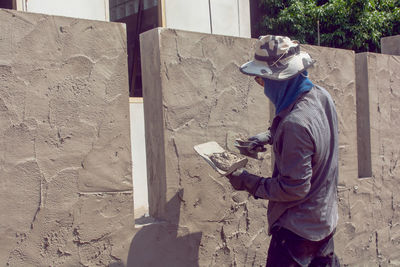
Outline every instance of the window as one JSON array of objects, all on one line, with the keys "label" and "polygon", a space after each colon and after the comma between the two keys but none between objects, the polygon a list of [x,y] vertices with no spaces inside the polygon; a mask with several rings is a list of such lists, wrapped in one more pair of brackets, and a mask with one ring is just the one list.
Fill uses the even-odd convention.
[{"label": "window", "polygon": [[13,0],[0,0],[0,8],[9,9],[13,9]]},{"label": "window", "polygon": [[110,21],[126,23],[127,39],[128,64],[130,92],[130,97],[142,97],[142,85],[140,61],[140,55],[139,34],[157,27],[161,25],[159,17],[159,0],[109,0],[110,12]]}]

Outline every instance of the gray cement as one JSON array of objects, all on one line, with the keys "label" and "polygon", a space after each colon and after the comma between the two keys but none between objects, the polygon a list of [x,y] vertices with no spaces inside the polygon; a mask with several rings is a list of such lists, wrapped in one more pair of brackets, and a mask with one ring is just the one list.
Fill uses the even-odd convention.
[{"label": "gray cement", "polygon": [[397,36],[383,37],[381,40],[381,53],[385,54],[394,55],[400,56],[400,35],[395,35]]},{"label": "gray cement", "polygon": [[[214,171],[196,156],[192,149],[195,144],[211,140],[215,140],[229,148],[232,136],[253,134],[266,129],[273,115],[271,108],[260,87],[249,77],[239,73],[238,66],[251,58],[254,40],[207,35],[166,29],[155,29],[142,35],[142,67],[150,72],[144,76],[145,108],[148,153],[150,169],[157,171],[158,176],[149,176],[151,199],[151,212],[153,216],[188,229],[190,233],[200,233],[191,240],[199,246],[190,251],[198,258],[198,266],[257,266],[264,265],[269,238],[266,232],[266,201],[253,199],[243,192],[235,192],[226,180],[219,178]],[[353,51],[305,45],[301,48],[310,53],[318,62],[310,72],[311,80],[327,89],[331,94],[337,107],[339,124],[340,162],[339,201],[340,219],[336,235],[336,250],[343,264],[350,266],[398,266],[400,262],[399,226],[398,221],[400,202],[395,192],[399,186],[399,176],[397,172],[398,145],[396,140],[398,81],[398,57],[373,54],[355,56]],[[250,160],[249,171],[266,176],[271,174],[270,154],[268,150],[262,161]]]},{"label": "gray cement", "polygon": [[[171,222],[179,215],[178,225],[186,227],[191,232],[203,234],[198,241],[198,266],[264,266],[270,237],[267,233],[266,214],[267,200],[253,200],[247,193],[234,191],[227,180],[222,178],[193,152],[193,146],[213,139],[226,148],[232,147],[232,136],[248,136],[266,130],[274,114],[269,112],[271,107],[261,88],[251,77],[241,74],[238,69],[240,65],[253,57],[252,50],[255,40],[202,34],[166,29],[156,29],[141,35],[145,112],[147,152],[149,168],[155,176],[149,175],[150,195],[150,211],[153,216]],[[317,60],[317,65],[309,71],[311,79],[328,90],[332,95],[338,109],[340,136],[340,180],[341,188],[347,188],[349,180],[357,183],[357,142],[355,68],[355,55],[353,51],[311,46],[301,46]],[[250,172],[267,177],[271,174],[271,155],[269,149],[263,156],[263,160],[249,159],[248,168]],[[169,200],[178,194],[177,202],[171,205]],[[341,214],[347,214],[347,204],[341,208]],[[338,240],[347,240],[345,236],[339,231]],[[340,256],[345,253],[344,247],[339,246]],[[341,191],[340,196],[345,197]]]},{"label": "gray cement", "polygon": [[[252,55],[248,46],[255,41],[248,39],[209,35],[162,29],[156,29],[141,35],[141,41],[146,135],[149,181],[150,209],[151,215],[161,220],[184,227],[189,233],[197,233],[191,240],[196,246],[190,246],[191,254],[198,257],[194,266],[227,266],[235,262],[240,266],[261,265],[265,264],[265,254],[269,238],[266,232],[266,203],[249,198],[247,193],[234,191],[227,180],[214,171],[194,150],[192,146],[213,140],[227,149],[227,135],[230,131],[248,136],[266,130],[270,121],[269,104],[262,95],[263,89],[250,77],[242,75],[237,67]],[[268,175],[271,168],[270,151],[266,151],[263,160],[249,159],[247,168],[260,175]],[[183,264],[163,261],[168,266],[190,266]]]},{"label": "gray cement", "polygon": [[[194,145],[213,140],[230,150],[235,136],[248,136],[266,130],[273,116],[273,109],[263,94],[263,89],[249,77],[239,73],[238,66],[252,58],[255,40],[162,29],[155,29],[141,35],[141,44],[149,183],[151,221],[140,220],[141,227],[134,229],[129,136],[128,89],[125,29],[121,24],[82,20],[0,10],[0,205],[3,212],[0,222],[0,265],[25,266],[264,266],[270,237],[267,233],[267,200],[253,200],[247,193],[234,191],[227,180],[214,171],[193,149]],[[301,46],[319,62],[310,72],[311,80],[324,87],[332,94],[338,110],[340,137],[340,174],[339,197],[340,219],[336,237],[336,250],[343,264],[350,266],[400,266],[400,199],[395,192],[399,187],[398,159],[400,150],[397,139],[400,57],[368,53],[355,56],[352,51],[313,46]],[[260,154],[260,159],[250,159],[247,168],[256,175],[271,176],[272,157],[269,150]]]},{"label": "gray cement", "polygon": [[[351,250],[346,253],[349,257],[356,254],[364,263],[371,262],[378,266],[400,266],[400,198],[397,193],[400,187],[400,174],[397,164],[399,157],[399,140],[398,129],[400,121],[398,116],[400,96],[400,57],[370,53],[357,54],[357,61],[366,63],[363,72],[357,71],[357,95],[360,95],[358,104],[364,108],[358,108],[358,117],[364,122],[359,124],[359,146],[366,152],[370,151],[370,157],[358,156],[363,160],[368,160],[362,164],[370,171],[370,179],[361,179],[348,194],[350,205],[349,213],[352,223],[347,225],[350,236],[359,241],[360,246],[356,248],[348,245]],[[369,128],[364,127],[369,124]]]},{"label": "gray cement", "polygon": [[0,209],[2,213],[0,221],[0,266],[105,266],[126,263],[128,250],[133,234],[133,212],[129,129],[127,64],[125,28],[122,24],[90,21],[5,10],[0,10],[0,175]]}]

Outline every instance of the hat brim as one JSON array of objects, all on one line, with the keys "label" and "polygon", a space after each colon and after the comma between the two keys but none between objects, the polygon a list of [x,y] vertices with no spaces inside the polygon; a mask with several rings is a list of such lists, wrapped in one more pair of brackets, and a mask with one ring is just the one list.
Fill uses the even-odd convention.
[{"label": "hat brim", "polygon": [[283,59],[280,63],[273,66],[270,66],[264,61],[255,60],[247,62],[240,67],[240,71],[246,75],[257,76],[273,80],[287,80],[292,78],[305,70],[314,64],[315,60],[312,59],[308,53],[301,51],[301,52],[286,60],[285,63]]}]

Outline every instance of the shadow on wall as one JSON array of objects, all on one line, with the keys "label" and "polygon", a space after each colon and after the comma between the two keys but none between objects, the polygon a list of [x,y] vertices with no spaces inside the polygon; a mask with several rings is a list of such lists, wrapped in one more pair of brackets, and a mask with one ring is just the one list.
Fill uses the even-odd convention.
[{"label": "shadow on wall", "polygon": [[167,204],[167,211],[175,214],[170,222],[164,221],[157,221],[149,225],[144,226],[137,232],[132,241],[129,252],[127,263],[127,267],[156,267],[173,266],[177,267],[182,266],[198,266],[198,260],[199,248],[202,235],[202,232],[190,233],[188,228],[179,226],[180,205],[181,203],[179,195],[183,193],[181,189]]}]

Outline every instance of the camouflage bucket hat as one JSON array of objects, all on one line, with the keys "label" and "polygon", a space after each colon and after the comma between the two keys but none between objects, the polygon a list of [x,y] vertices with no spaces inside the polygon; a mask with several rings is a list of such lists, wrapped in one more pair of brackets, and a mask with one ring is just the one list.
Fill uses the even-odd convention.
[{"label": "camouflage bucket hat", "polygon": [[241,72],[247,75],[259,76],[265,78],[273,80],[288,80],[312,66],[315,62],[307,52],[300,51],[300,46],[298,41],[293,41],[288,37],[269,35],[264,36],[260,36],[256,44],[256,49],[254,58],[255,59],[244,64],[240,68]]}]

